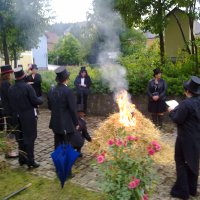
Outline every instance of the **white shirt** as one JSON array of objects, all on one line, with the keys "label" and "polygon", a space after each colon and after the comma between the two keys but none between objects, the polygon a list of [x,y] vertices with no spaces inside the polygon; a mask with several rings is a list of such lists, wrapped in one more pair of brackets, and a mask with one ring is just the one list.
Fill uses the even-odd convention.
[{"label": "white shirt", "polygon": [[81,78],[81,85],[84,86],[85,85],[84,82],[85,78]]}]

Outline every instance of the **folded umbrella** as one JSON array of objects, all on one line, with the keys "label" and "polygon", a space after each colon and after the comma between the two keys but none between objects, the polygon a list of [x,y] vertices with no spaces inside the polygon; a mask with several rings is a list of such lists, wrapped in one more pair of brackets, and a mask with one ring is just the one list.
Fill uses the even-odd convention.
[{"label": "folded umbrella", "polygon": [[61,183],[61,185],[62,189],[66,180],[71,174],[71,170],[73,165],[78,157],[79,157],[80,153],[74,150],[72,146],[69,144],[60,144],[56,149],[51,155],[53,161],[55,166],[57,175]]}]

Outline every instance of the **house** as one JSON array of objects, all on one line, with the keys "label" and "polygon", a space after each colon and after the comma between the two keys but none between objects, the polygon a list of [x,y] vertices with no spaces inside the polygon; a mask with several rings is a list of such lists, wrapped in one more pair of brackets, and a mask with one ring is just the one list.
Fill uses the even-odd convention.
[{"label": "house", "polygon": [[55,45],[58,41],[59,39],[58,35],[52,32],[46,32],[45,34],[47,38],[48,51],[52,51]]},{"label": "house", "polygon": [[144,33],[145,37],[147,38],[146,45],[147,48],[153,45],[158,39],[158,35],[154,34],[152,34],[152,33],[148,31]]},{"label": "house", "polygon": [[[169,12],[166,16],[167,20],[167,25],[165,29],[164,36],[165,34],[165,50],[167,57],[171,58],[172,60],[176,60],[176,59],[181,51],[186,51],[186,47],[185,44],[181,31],[177,22],[177,18],[182,28],[182,30],[184,34],[186,42],[189,42],[191,38],[190,32],[189,19],[187,13],[177,8],[174,8],[173,10]],[[199,34],[200,36],[200,24],[196,21],[194,21],[194,34],[196,38]]]},{"label": "house", "polygon": [[[37,48],[35,48],[30,51],[26,51],[21,53],[20,58],[17,62],[18,65],[22,65],[24,69],[28,69],[28,67],[29,65],[34,63],[37,64],[38,68],[41,69],[47,69],[48,67],[48,54],[47,43],[47,39],[46,35],[43,35],[43,36],[39,38],[39,42]],[[5,64],[4,63],[3,59],[0,58],[0,64],[1,66]],[[13,65],[13,61],[11,61],[11,65]]]}]

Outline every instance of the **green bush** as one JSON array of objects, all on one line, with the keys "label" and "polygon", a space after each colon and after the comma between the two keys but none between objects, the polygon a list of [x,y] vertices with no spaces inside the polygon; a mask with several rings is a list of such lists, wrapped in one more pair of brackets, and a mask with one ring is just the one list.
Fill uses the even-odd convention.
[{"label": "green bush", "polygon": [[[101,76],[100,69],[96,67],[92,68],[92,67],[87,66],[87,70],[89,75],[90,75],[92,81],[91,92],[94,93],[108,93],[109,91],[109,90],[108,86],[103,83],[101,79]],[[50,89],[52,85],[56,85],[56,83],[55,79],[56,75],[54,71],[41,71],[40,73],[42,77],[42,89],[44,93],[47,93]],[[70,73],[70,79],[69,84],[68,84],[70,88],[75,89],[74,82],[74,81],[80,70],[80,67],[74,66],[67,66],[67,69]]]}]

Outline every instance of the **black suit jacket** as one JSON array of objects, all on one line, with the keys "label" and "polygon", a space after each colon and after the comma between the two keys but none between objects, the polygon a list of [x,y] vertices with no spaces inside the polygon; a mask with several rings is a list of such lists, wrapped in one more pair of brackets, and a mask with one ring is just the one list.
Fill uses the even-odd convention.
[{"label": "black suit jacket", "polygon": [[14,85],[10,87],[8,93],[9,101],[12,111],[13,121],[13,125],[19,125],[18,122],[20,123],[20,126],[23,133],[23,137],[24,141],[27,145],[30,140],[34,140],[37,136],[37,126],[34,108],[43,103],[42,99],[37,97],[35,92],[34,89],[23,80],[18,80]]},{"label": "black suit jacket", "polygon": [[52,129],[55,134],[58,134],[71,133],[75,131],[75,127],[79,124],[78,123],[76,108],[76,104],[75,97],[71,89],[69,89],[66,85],[62,84],[58,84],[56,87],[51,89],[48,95],[48,106],[51,111],[51,116],[49,128]]},{"label": "black suit jacket", "polygon": [[32,74],[26,77],[26,81],[29,82],[33,82],[33,84],[31,84],[35,91],[38,97],[41,96],[42,96],[42,91],[41,86],[42,80],[41,75],[37,73],[33,79]]}]

